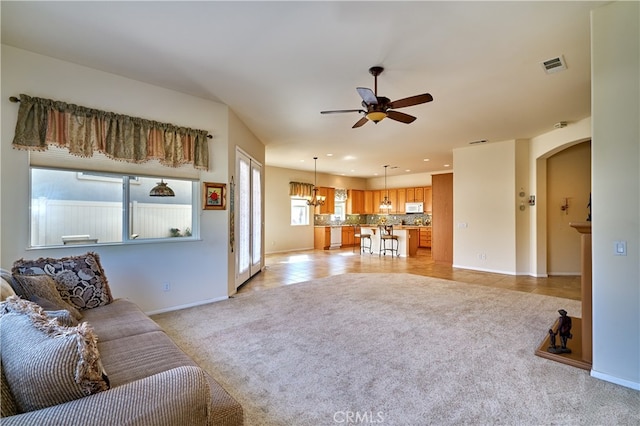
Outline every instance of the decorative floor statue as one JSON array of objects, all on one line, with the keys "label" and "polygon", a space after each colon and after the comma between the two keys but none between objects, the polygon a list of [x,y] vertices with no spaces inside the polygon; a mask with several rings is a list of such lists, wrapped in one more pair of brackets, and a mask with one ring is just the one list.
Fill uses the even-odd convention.
[{"label": "decorative floor statue", "polygon": [[[558,320],[558,325],[555,332],[551,329],[549,329],[550,341],[551,345],[548,347],[547,351],[554,354],[571,353],[571,349],[567,348],[567,340],[573,337],[571,333],[572,322],[571,317],[567,316],[567,311],[563,309],[559,309],[560,316]],[[561,344],[560,348],[556,344],[556,335],[560,335]]]}]

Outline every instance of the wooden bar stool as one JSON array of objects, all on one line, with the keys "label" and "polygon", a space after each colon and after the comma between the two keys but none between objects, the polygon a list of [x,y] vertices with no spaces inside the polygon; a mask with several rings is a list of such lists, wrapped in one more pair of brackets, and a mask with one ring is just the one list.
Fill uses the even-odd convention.
[{"label": "wooden bar stool", "polygon": [[[358,228],[361,228],[358,226],[354,226],[354,237],[356,238],[360,238],[360,253],[364,252],[365,248],[367,248],[368,249],[370,254],[372,253],[372,245],[371,234],[369,233],[363,233],[362,231],[358,232]],[[365,241],[368,241],[368,245],[365,244]],[[355,249],[355,245],[354,243],[353,249]]]},{"label": "wooden bar stool", "polygon": [[[379,239],[380,239],[379,256],[381,253],[386,255],[387,250],[391,252],[392,258],[395,251],[397,257],[399,256],[398,247],[399,245],[398,236],[393,234],[393,225],[379,225],[380,236]],[[387,248],[387,242],[391,242],[391,248]]]}]

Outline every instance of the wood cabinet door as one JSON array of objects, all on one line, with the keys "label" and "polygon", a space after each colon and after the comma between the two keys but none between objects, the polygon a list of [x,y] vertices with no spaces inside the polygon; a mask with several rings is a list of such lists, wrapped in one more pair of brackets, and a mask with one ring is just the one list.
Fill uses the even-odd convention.
[{"label": "wood cabinet door", "polygon": [[365,190],[364,193],[364,213],[367,214],[374,214],[375,212],[373,206],[373,191],[369,190]]},{"label": "wood cabinet door", "polygon": [[382,199],[381,196],[381,191],[379,190],[375,190],[377,191],[373,191],[373,209],[372,214],[376,214],[380,212],[380,203]]},{"label": "wood cabinet door", "polygon": [[397,201],[396,212],[400,214],[404,214],[405,213],[406,193],[406,189],[404,188],[399,188],[401,189],[397,189]]},{"label": "wood cabinet door", "polygon": [[424,188],[422,187],[417,187],[413,190],[415,190],[415,201],[418,202],[424,202]]},{"label": "wood cabinet door", "polygon": [[432,187],[425,187],[424,190],[424,212],[428,212],[428,213],[432,212]]},{"label": "wood cabinet door", "polygon": [[365,214],[364,190],[347,190],[346,214]]},{"label": "wood cabinet door", "polygon": [[406,188],[406,201],[409,202],[414,202],[415,200],[415,188]]},{"label": "wood cabinet door", "polygon": [[[396,213],[397,205],[398,207],[397,196],[397,189],[387,189],[389,201],[391,202],[391,206],[392,208],[387,212],[392,213]],[[380,198],[384,199],[385,192],[383,190],[382,192],[382,197]]]}]

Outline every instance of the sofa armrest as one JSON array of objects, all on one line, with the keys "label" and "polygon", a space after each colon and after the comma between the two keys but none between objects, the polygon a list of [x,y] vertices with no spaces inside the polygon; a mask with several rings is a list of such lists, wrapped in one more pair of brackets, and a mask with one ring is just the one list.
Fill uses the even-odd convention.
[{"label": "sofa armrest", "polygon": [[114,425],[202,425],[208,424],[211,407],[211,394],[206,375],[200,367],[186,366],[180,367],[110,389],[87,397],[39,410],[8,417],[2,418],[2,425],[51,425],[72,424],[77,426]]}]

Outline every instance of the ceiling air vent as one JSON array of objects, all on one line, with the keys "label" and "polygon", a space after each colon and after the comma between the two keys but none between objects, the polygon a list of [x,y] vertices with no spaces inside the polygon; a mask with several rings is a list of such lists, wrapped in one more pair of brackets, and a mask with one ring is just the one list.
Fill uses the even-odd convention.
[{"label": "ceiling air vent", "polygon": [[542,62],[541,64],[547,74],[558,72],[567,69],[566,64],[562,55]]},{"label": "ceiling air vent", "polygon": [[468,143],[471,144],[480,144],[488,142],[486,139],[481,139],[483,140],[478,140],[470,142]]}]

